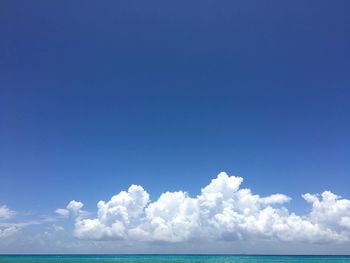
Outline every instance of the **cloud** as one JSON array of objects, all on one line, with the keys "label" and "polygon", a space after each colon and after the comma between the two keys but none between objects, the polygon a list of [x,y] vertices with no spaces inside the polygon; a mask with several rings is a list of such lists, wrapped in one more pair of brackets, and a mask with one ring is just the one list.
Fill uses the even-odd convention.
[{"label": "cloud", "polygon": [[0,221],[0,239],[4,239],[15,234],[19,231],[20,228],[18,226],[9,224],[7,221],[7,219],[12,218],[15,213],[15,212],[11,210],[5,205],[1,206],[0,207],[0,220],[6,220],[4,221]]},{"label": "cloud", "polygon": [[59,208],[58,210],[57,208],[55,212],[60,216],[64,218],[68,218],[69,216],[69,211],[70,210],[66,209]]},{"label": "cloud", "polygon": [[292,200],[291,199],[291,198],[283,194],[274,194],[267,197],[261,198],[260,201],[261,203],[266,205],[273,204],[281,204],[286,203]]},{"label": "cloud", "polygon": [[45,224],[49,224],[56,221],[57,218],[50,216],[44,215],[38,216],[34,218],[31,217],[31,213],[23,213],[14,211],[10,209],[5,205],[0,207],[0,241],[3,241],[10,237],[14,236],[21,231],[26,228],[32,226]]},{"label": "cloud", "polygon": [[15,213],[14,211],[10,210],[7,206],[3,205],[4,206],[0,206],[0,219],[7,219],[13,216]]},{"label": "cloud", "polygon": [[335,230],[340,233],[344,236],[350,237],[350,200],[345,199],[341,199],[341,197],[336,195],[329,191],[325,191],[320,195],[313,195],[308,193],[303,195],[303,197],[306,201],[312,205],[312,210],[309,216],[309,220],[314,223],[323,225]]},{"label": "cloud", "polygon": [[6,238],[10,236],[12,236],[18,232],[20,228],[16,227],[17,226],[12,226],[10,227],[5,228],[1,229],[0,227],[0,239],[2,239]]},{"label": "cloud", "polygon": [[80,216],[80,215],[85,212],[81,210],[83,206],[83,203],[74,200],[70,201],[66,208],[67,209],[64,209],[60,208],[55,211],[60,217],[66,218],[73,217],[71,218],[76,218]]},{"label": "cloud", "polygon": [[62,216],[74,218],[74,235],[80,239],[101,240],[108,240],[112,239],[157,242],[165,242],[204,241],[261,240],[314,243],[343,242],[350,240],[350,201],[340,197],[328,191],[323,192],[320,196],[307,193],[303,197],[312,207],[310,213],[306,215],[297,215],[288,211],[284,204],[291,201],[290,197],[279,193],[262,197],[245,188],[240,188],[244,178],[226,175],[223,171],[206,186],[202,189],[200,194],[195,197],[191,197],[184,191],[162,193],[157,201],[151,202],[148,194],[141,186],[133,185],[127,191],[123,191],[112,197],[108,202],[100,201],[97,205],[97,216],[93,218],[87,218],[87,214],[82,210],[83,204],[74,200],[69,203],[66,208],[55,211]]}]

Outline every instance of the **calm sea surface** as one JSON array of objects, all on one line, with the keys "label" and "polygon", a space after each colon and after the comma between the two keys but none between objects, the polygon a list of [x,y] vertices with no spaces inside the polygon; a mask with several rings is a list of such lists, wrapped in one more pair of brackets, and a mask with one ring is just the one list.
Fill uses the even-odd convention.
[{"label": "calm sea surface", "polygon": [[36,262],[41,263],[50,262],[48,263],[61,262],[71,263],[78,262],[90,263],[97,262],[114,262],[119,263],[123,262],[127,263],[138,262],[152,262],[159,263],[163,262],[190,263],[204,262],[227,263],[267,263],[269,262],[276,263],[280,262],[285,263],[342,263],[350,263],[350,256],[229,256],[207,255],[132,255],[97,255],[82,255],[46,256],[2,256],[0,254],[0,263],[8,262],[9,263],[32,263]]}]

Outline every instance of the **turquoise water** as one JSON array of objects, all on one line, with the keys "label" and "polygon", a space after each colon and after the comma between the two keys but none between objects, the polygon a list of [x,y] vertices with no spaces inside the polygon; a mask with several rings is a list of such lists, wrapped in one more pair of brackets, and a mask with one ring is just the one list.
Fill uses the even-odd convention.
[{"label": "turquoise water", "polygon": [[0,263],[8,262],[9,263],[32,263],[36,262],[41,263],[54,263],[58,262],[69,263],[76,263],[80,262],[87,263],[101,262],[132,263],[148,263],[152,262],[159,263],[167,262],[182,263],[197,263],[201,262],[208,263],[212,262],[215,263],[270,263],[268,262],[277,263],[350,263],[350,256],[239,256],[197,255],[112,255],[105,255],[101,256],[95,255],[80,255],[73,256],[69,255],[61,256],[0,256]]}]

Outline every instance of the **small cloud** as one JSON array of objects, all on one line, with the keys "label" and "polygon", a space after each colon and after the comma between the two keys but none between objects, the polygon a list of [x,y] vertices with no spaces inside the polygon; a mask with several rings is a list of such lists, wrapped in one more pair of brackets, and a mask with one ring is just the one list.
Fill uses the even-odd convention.
[{"label": "small cloud", "polygon": [[83,205],[84,204],[78,201],[73,200],[69,202],[69,204],[65,207],[67,208],[60,208],[56,209],[55,213],[59,215],[60,217],[65,218],[70,218],[68,217],[75,218],[80,217],[88,213],[82,210]]},{"label": "small cloud", "polygon": [[60,208],[56,210],[55,213],[56,213],[60,216],[64,218],[68,218],[69,216],[69,210]]},{"label": "small cloud", "polygon": [[52,226],[55,232],[64,231],[64,227],[54,224],[52,225],[54,226]]},{"label": "small cloud", "polygon": [[0,219],[7,219],[11,217],[15,214],[15,212],[11,210],[5,205],[4,205],[0,207]]},{"label": "small cloud", "polygon": [[274,194],[269,196],[261,198],[260,201],[262,204],[266,205],[277,204],[281,204],[286,203],[291,201],[291,198],[283,194]]}]

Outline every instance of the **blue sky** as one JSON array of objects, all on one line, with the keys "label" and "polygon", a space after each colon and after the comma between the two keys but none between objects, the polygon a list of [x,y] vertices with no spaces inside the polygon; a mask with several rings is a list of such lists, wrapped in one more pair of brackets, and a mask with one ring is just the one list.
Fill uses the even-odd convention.
[{"label": "blue sky", "polygon": [[[321,193],[327,189],[344,198],[349,198],[350,170],[350,73],[350,21],[348,1],[221,1],[142,1],[130,2],[56,1],[2,1],[0,9],[0,204],[16,212],[12,217],[16,222],[45,216],[53,219],[55,210],[74,200],[83,201],[85,211],[96,211],[96,203],[100,200],[107,201],[114,195],[134,184],[142,185],[153,201],[166,191],[185,191],[194,197],[221,171],[244,178],[243,186],[262,196],[281,193],[293,198],[285,207],[299,214],[307,214],[311,208],[300,195],[307,193]],[[39,233],[49,226],[45,224],[24,229],[19,235],[32,231]],[[7,242],[0,251],[10,251],[14,245]],[[31,244],[24,244],[26,251],[31,251]],[[55,222],[65,226],[70,223]]]}]

